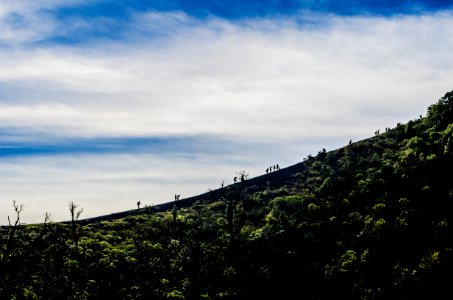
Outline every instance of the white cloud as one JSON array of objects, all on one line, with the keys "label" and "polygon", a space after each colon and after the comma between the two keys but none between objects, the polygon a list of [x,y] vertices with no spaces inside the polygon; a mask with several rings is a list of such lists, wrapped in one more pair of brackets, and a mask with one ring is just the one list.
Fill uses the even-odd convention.
[{"label": "white cloud", "polygon": [[61,24],[58,19],[53,13],[56,9],[89,3],[91,1],[83,0],[36,0],[32,1],[24,0],[2,0],[0,3],[0,46],[17,46],[26,43],[30,43],[46,39],[59,32],[67,30],[68,25]]},{"label": "white cloud", "polygon": [[[361,135],[367,134],[360,128],[392,125],[395,121],[412,117],[424,112],[428,104],[448,90],[453,69],[450,54],[453,38],[453,22],[450,14],[442,14],[396,18],[327,18],[327,25],[306,28],[290,20],[253,20],[237,24],[215,19],[202,23],[193,21],[187,16],[179,14],[152,14],[138,17],[135,27],[141,26],[142,36],[129,41],[82,47],[51,47],[19,51],[2,50],[0,79],[4,85],[22,89],[21,101],[13,101],[14,91],[4,97],[0,122],[2,126],[36,127],[79,135],[154,135],[177,134],[226,134],[244,138],[265,138],[285,132],[285,137],[295,139],[306,135],[301,131],[309,131],[314,135],[331,134],[334,127],[338,134]],[[156,28],[162,23],[169,34],[155,38]],[[145,33],[149,30],[153,32],[153,38],[147,42]],[[369,113],[374,109],[382,114]]]}]

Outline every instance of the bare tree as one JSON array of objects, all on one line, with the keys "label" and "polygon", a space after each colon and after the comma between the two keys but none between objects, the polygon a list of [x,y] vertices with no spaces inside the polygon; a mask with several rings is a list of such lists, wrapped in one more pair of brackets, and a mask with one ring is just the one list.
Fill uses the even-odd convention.
[{"label": "bare tree", "polygon": [[227,198],[222,198],[226,205],[226,211],[225,211],[227,223],[227,229],[230,235],[230,239],[232,239],[234,235],[234,213],[239,199],[238,198],[233,196],[234,194],[230,192]]},{"label": "bare tree", "polygon": [[176,224],[177,222],[178,210],[177,206],[175,203],[172,210],[173,220],[173,224],[177,225]]},{"label": "bare tree", "polygon": [[71,216],[71,228],[73,241],[76,249],[77,254],[78,252],[78,244],[80,236],[80,231],[78,227],[78,220],[83,211],[83,208],[78,209],[79,205],[77,205],[73,202],[68,203]]},{"label": "bare tree", "polygon": [[18,261],[20,261],[25,257],[29,257],[33,251],[39,251],[39,243],[44,239],[50,219],[50,214],[46,213],[43,224],[38,235],[29,235],[20,222],[21,213],[24,209],[23,204],[19,204],[13,199],[13,205],[15,216],[14,220],[8,216],[8,226],[0,226],[0,283],[0,299],[11,299],[11,291],[15,286],[15,277],[9,272],[16,270]]},{"label": "bare tree", "polygon": [[230,244],[232,244],[244,223],[242,214],[243,210],[243,204],[244,200],[248,197],[249,188],[243,188],[240,186],[233,186],[230,188],[226,188],[228,189],[225,194],[221,199],[226,205],[225,213],[225,217],[227,222],[227,229],[230,236]]},{"label": "bare tree", "polygon": [[24,208],[23,204],[19,204],[13,199],[13,206],[16,216],[14,221],[12,223],[10,216],[7,217],[8,221],[8,225],[6,229],[5,234],[0,234],[0,242],[5,243],[5,247],[3,248],[3,252],[0,258],[1,266],[4,262],[4,259],[7,259],[13,252],[14,247],[15,249],[15,244],[16,240],[15,238],[17,230],[20,224],[20,215]]},{"label": "bare tree", "polygon": [[16,226],[20,225],[20,214],[23,210],[24,208],[23,204],[20,204],[20,205],[16,203],[16,200],[13,200],[13,206],[16,213],[16,219],[14,223],[14,225],[12,225],[10,218],[10,216],[8,216],[8,220],[9,226],[18,227]]},{"label": "bare tree", "polygon": [[[249,175],[245,170],[243,170],[239,172],[236,172],[236,174],[240,175],[240,179],[242,183],[243,182],[248,179]],[[235,178],[237,178],[236,176]]]}]

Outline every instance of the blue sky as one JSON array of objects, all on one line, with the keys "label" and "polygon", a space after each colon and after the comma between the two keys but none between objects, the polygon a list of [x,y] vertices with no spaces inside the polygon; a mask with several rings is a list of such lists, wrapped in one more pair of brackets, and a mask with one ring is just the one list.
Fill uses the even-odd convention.
[{"label": "blue sky", "polygon": [[383,15],[424,13],[428,11],[437,11],[451,8],[451,1],[411,1],[372,1],[368,0],[348,1],[328,1],[298,0],[246,1],[235,0],[225,1],[210,0],[198,1],[173,1],[115,1],[94,1],[83,6],[66,8],[59,10],[59,16],[72,18],[75,14],[87,17],[97,17],[128,18],[132,12],[157,11],[165,12],[174,11],[181,11],[189,15],[199,18],[204,18],[212,16],[233,20],[247,18],[266,17],[272,15],[293,15],[302,10],[307,10],[319,12],[325,12],[344,15],[356,15],[360,14]]},{"label": "blue sky", "polygon": [[[296,16],[302,12],[313,12],[321,14],[332,14],[340,16],[382,16],[389,17],[397,15],[419,15],[444,11],[453,8],[452,1],[428,1],[424,0],[412,1],[373,1],[367,0],[345,1],[284,0],[252,1],[241,1],[237,0],[223,1],[204,0],[200,1],[176,0],[164,1],[149,1],[145,0],[133,1],[107,0],[95,0],[91,1],[75,0],[47,1],[38,1],[30,8],[38,13],[39,17],[48,17],[53,18],[67,28],[43,37],[38,42],[60,43],[65,44],[95,42],[99,39],[124,39],[131,33],[130,23],[134,21],[135,15],[149,12],[160,13],[170,13],[179,12],[201,21],[211,18],[219,18],[233,22],[248,19],[280,17],[281,18]],[[26,8],[27,4],[23,1],[17,1],[21,4],[15,6],[25,8],[14,11],[14,7],[4,19],[11,26],[17,29],[26,28],[31,25],[29,12]],[[10,1],[6,1],[5,6],[9,6]]]},{"label": "blue sky", "polygon": [[0,208],[0,223],[6,222],[13,199],[25,205],[24,222],[39,222],[47,210],[57,220],[67,219],[67,203],[72,200],[83,206],[85,217],[134,208],[137,201],[147,204],[170,201],[176,192],[185,197],[218,187],[223,180],[228,184],[238,171],[245,169],[253,176],[262,174],[268,166],[277,163],[286,167],[323,148],[334,149],[354,140],[366,138],[376,131],[418,117],[431,104],[452,88],[453,7],[450,1],[164,1],[10,0],[0,2]]}]

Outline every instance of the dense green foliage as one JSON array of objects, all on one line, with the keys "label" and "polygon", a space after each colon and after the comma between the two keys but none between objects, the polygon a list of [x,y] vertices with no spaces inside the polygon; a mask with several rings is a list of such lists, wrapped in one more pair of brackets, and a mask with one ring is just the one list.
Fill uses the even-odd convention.
[{"label": "dense green foliage", "polygon": [[162,212],[147,212],[117,220],[85,224],[70,224],[52,223],[37,225],[2,227],[0,234],[0,299],[257,299],[262,298],[293,299],[436,299],[449,290],[449,282],[453,275],[453,91],[429,108],[427,116],[395,127],[373,137],[330,152],[322,151],[304,161],[305,168],[285,186],[274,188],[248,185],[240,183],[224,188],[224,195],[220,199],[200,201],[189,207]]}]

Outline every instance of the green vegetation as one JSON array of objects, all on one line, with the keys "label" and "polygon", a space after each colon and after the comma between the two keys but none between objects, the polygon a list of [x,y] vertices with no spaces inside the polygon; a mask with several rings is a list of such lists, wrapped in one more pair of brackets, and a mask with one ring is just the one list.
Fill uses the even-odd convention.
[{"label": "green vegetation", "polygon": [[[224,188],[219,198],[201,200],[189,206],[175,206],[166,211],[143,210],[138,214],[115,220],[81,223],[74,216],[71,224],[55,223],[21,226],[13,223],[0,229],[0,299],[294,299],[435,299],[448,292],[453,270],[453,91],[429,108],[427,116],[395,127],[368,139],[331,152],[320,151],[317,156],[306,159],[300,172],[284,185],[238,183]],[[14,207],[19,217],[20,206]],[[76,214],[78,206],[72,206]]]}]

